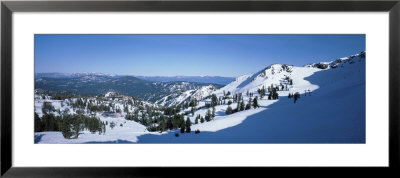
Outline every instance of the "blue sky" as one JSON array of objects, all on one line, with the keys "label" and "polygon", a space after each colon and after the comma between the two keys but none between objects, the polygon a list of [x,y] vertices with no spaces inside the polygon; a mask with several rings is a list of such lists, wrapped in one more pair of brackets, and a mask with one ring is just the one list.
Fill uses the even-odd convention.
[{"label": "blue sky", "polygon": [[52,72],[62,72],[66,73],[79,72],[97,72],[113,74],[154,76],[197,76],[202,75],[236,77],[242,75],[256,72],[274,63],[288,64],[299,66],[314,62],[329,61],[358,53],[365,50],[365,35],[35,35],[35,73]]}]

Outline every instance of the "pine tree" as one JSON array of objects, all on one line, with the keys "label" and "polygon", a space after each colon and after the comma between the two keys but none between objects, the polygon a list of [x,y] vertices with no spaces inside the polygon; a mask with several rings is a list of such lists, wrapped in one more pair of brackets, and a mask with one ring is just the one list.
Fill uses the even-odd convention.
[{"label": "pine tree", "polygon": [[167,128],[167,129],[172,130],[174,128],[171,118],[168,117],[167,122],[167,126],[166,124]]},{"label": "pine tree", "polygon": [[201,116],[200,121],[202,123],[204,123],[205,120],[203,116]]},{"label": "pine tree", "polygon": [[181,128],[183,124],[184,127],[185,125],[185,120],[183,115],[179,115],[178,113],[177,117],[178,115],[179,125]]},{"label": "pine tree", "polygon": [[[250,97],[248,101],[248,104],[251,108],[252,104],[252,98]],[[249,109],[250,109],[250,108],[249,107]]]},{"label": "pine tree", "polygon": [[301,97],[300,96],[299,92],[296,92],[294,95],[294,103],[296,103],[297,99]]},{"label": "pine tree", "polygon": [[258,97],[256,96],[253,100],[253,105],[254,109],[258,108],[259,107],[258,102]]},{"label": "pine tree", "polygon": [[245,110],[249,110],[251,107],[252,106],[247,103],[245,107]]},{"label": "pine tree", "polygon": [[185,124],[186,127],[190,127],[192,124],[190,118],[187,118]]},{"label": "pine tree", "polygon": [[112,121],[110,124],[110,128],[113,129],[115,127],[115,123]]},{"label": "pine tree", "polygon": [[265,88],[263,85],[261,89],[257,89],[260,91],[258,91],[261,99],[265,96]]},{"label": "pine tree", "polygon": [[242,101],[240,103],[240,111],[241,111],[245,110],[245,106],[243,98],[242,97]]},{"label": "pine tree", "polygon": [[161,119],[160,117],[160,126],[159,130],[162,132],[166,130],[167,128],[167,124],[164,118],[163,119],[163,115]]},{"label": "pine tree", "polygon": [[63,137],[67,139],[71,139],[70,138],[72,135],[71,126],[72,122],[72,118],[68,115],[63,115],[62,123],[62,127],[61,129]]},{"label": "pine tree", "polygon": [[185,125],[183,123],[180,128],[180,132],[183,133],[185,132]]},{"label": "pine tree", "polygon": [[75,133],[75,137],[73,138],[77,139],[79,135],[79,133],[82,129],[81,130],[82,119],[82,115],[78,115],[74,118],[73,125],[73,129]]},{"label": "pine tree", "polygon": [[273,98],[273,100],[277,100],[279,95],[276,90],[273,90],[272,100]]},{"label": "pine tree", "polygon": [[147,126],[148,122],[147,117],[146,119],[146,114],[144,113],[142,113],[142,117],[140,122],[142,123],[140,124]]},{"label": "pine tree", "polygon": [[106,130],[106,124],[103,123],[102,127],[103,125],[103,133],[105,136]]},{"label": "pine tree", "polygon": [[214,118],[215,116],[215,108],[214,105],[212,109],[212,113],[211,117]]},{"label": "pine tree", "polygon": [[205,120],[208,122],[211,120],[210,115],[206,114],[205,116]]},{"label": "pine tree", "polygon": [[124,111],[125,113],[129,113],[129,110],[126,104],[124,107]]},{"label": "pine tree", "polygon": [[190,127],[192,123],[191,122],[189,118],[188,117],[185,124],[186,128],[186,132],[190,133],[191,129]]},{"label": "pine tree", "polygon": [[232,109],[229,105],[226,110],[226,115],[228,115],[232,114]]},{"label": "pine tree", "polygon": [[135,109],[133,119],[135,122],[139,122],[139,110],[137,109]]},{"label": "pine tree", "polygon": [[218,100],[217,96],[214,94],[213,93],[211,99],[212,97],[212,103],[211,101],[212,106],[216,106],[218,104],[217,100]]},{"label": "pine tree", "polygon": [[125,116],[126,121],[127,120],[130,120],[131,118],[130,114],[128,112]]},{"label": "pine tree", "polygon": [[195,110],[193,106],[191,109],[191,113],[193,117],[194,115]]},{"label": "pine tree", "polygon": [[41,120],[37,113],[35,111],[34,114],[34,132],[39,132],[43,131],[42,129],[42,125]]}]

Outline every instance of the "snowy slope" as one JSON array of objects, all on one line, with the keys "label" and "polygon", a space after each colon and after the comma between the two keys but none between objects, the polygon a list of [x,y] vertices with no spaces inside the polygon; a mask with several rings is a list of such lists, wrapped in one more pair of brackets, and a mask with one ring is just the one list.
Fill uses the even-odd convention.
[{"label": "snowy slope", "polygon": [[180,94],[178,93],[174,93],[164,97],[161,99],[155,102],[155,103],[160,105],[169,107],[170,106],[182,104],[183,102],[192,100],[193,99],[202,100],[203,98],[208,96],[212,94],[212,92],[216,90],[216,87],[212,85],[207,85],[209,86],[202,86],[201,88],[197,89],[189,90],[185,91]]},{"label": "snowy slope", "polygon": [[[217,90],[206,88],[191,91],[174,98],[177,103],[194,96],[202,98],[213,93],[219,96],[228,91],[233,94],[243,93],[244,102],[248,103],[249,97],[245,95],[247,91],[258,97],[257,88],[288,84],[287,77],[293,79],[293,85],[288,85],[288,90],[278,91],[279,100],[269,100],[265,97],[259,100],[260,108],[242,111],[229,115],[224,114],[228,104],[216,105],[216,117],[210,122],[194,124],[196,115],[206,116],[207,108],[199,108],[194,115],[190,114],[188,116],[193,124],[191,127],[192,131],[199,129],[201,134],[188,133],[180,134],[179,138],[174,135],[178,130],[160,133],[148,132],[144,130],[144,126],[132,121],[127,121],[122,118],[110,118],[100,117],[101,120],[114,121],[119,123],[126,122],[122,128],[117,127],[108,132],[111,128],[107,128],[106,135],[101,136],[85,133],[76,140],[65,140],[59,132],[47,132],[35,133],[35,138],[40,137],[39,143],[365,143],[365,53],[342,58],[336,60],[306,65],[302,67],[278,64],[273,64],[258,72],[236,78],[233,82]],[[301,92],[301,98],[295,103],[287,97],[288,93]],[[199,107],[210,101],[210,99],[200,101]],[[236,109],[236,102],[230,105]]]},{"label": "snowy slope", "polygon": [[54,143],[58,144],[73,143],[95,143],[99,142],[106,143],[108,142],[113,143],[119,143],[136,142],[138,136],[145,134],[150,134],[146,131],[146,127],[136,122],[132,121],[125,120],[124,117],[115,118],[105,117],[99,115],[100,120],[110,123],[113,122],[117,124],[112,130],[109,124],[106,127],[106,134],[91,133],[88,131],[81,131],[78,139],[64,139],[61,132],[41,132],[35,133],[35,142],[44,143]]},{"label": "snowy slope", "polygon": [[[138,138],[140,143],[365,143],[365,59],[356,56],[352,61],[343,62],[343,67],[336,68],[318,69],[307,66],[301,70],[311,69],[313,73],[305,75],[304,81],[311,83],[311,85],[299,84],[295,89],[302,90],[311,86],[318,86],[311,94],[311,96],[302,94],[296,105],[291,98],[284,97],[274,102],[267,103],[269,100],[262,100],[262,107],[237,113],[227,116],[217,116],[215,120],[204,124],[195,125],[191,128],[201,130],[201,134],[182,134],[176,139],[172,133],[160,136],[143,135]],[[297,70],[301,73],[308,73],[304,71]],[[297,82],[300,80],[294,80],[293,84]]]},{"label": "snowy slope", "polygon": [[[257,89],[261,89],[263,86],[266,88],[271,85],[276,86],[281,84],[286,85],[288,81],[283,81],[286,76],[290,77],[293,81],[293,85],[288,87],[290,87],[290,92],[304,92],[304,90],[309,90],[313,91],[319,87],[303,79],[309,76],[316,72],[322,70],[317,68],[301,67],[290,66],[288,65],[274,64],[254,74],[249,75],[245,75],[237,78],[234,82],[222,88],[215,92],[218,96],[222,96],[224,91],[234,93],[241,93],[245,94],[247,91],[252,92],[257,92]],[[282,92],[281,91],[282,95],[287,95],[289,92]]]}]

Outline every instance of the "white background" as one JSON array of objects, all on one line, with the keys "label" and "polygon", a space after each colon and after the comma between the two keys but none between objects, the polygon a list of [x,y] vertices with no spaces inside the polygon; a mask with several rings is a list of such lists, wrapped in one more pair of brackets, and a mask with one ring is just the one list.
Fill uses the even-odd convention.
[{"label": "white background", "polygon": [[[247,13],[186,13],[14,13],[13,18],[13,147],[13,166],[155,166],[388,166],[388,13]],[[366,144],[124,144],[120,145],[104,144],[34,144],[34,105],[34,34],[45,34],[210,34],[362,34],[366,34],[367,67],[366,84]],[[381,97],[374,97],[372,93],[380,93]]]}]

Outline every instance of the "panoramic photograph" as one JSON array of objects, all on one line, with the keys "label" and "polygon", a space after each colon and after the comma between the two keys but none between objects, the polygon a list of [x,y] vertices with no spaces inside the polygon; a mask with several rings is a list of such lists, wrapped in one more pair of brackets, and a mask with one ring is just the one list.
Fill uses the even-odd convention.
[{"label": "panoramic photograph", "polygon": [[189,144],[319,144],[323,143],[340,144],[366,144],[366,36],[361,34],[190,34],[36,34],[34,38],[34,144]]}]

